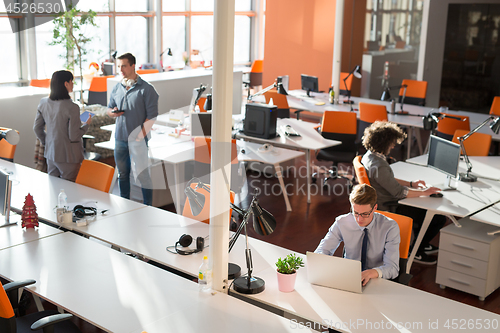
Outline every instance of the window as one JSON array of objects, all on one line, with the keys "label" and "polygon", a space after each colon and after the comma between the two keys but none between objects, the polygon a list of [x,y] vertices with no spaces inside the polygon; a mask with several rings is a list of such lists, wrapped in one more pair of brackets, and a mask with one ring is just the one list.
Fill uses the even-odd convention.
[{"label": "window", "polygon": [[148,37],[147,18],[140,16],[134,16],[130,17],[122,16],[118,16],[116,19],[116,50],[118,51],[118,55],[122,54],[126,52],[131,52],[136,58],[136,69],[142,64],[149,63],[148,50]]},{"label": "window", "polygon": [[[8,17],[0,17],[0,45],[2,45],[2,52],[0,52],[0,63],[4,65],[1,72],[0,77],[0,82],[13,82],[18,81],[18,55],[17,48],[16,39],[18,35],[12,32],[11,26]],[[3,2],[0,7],[0,11],[4,11],[5,9]]]},{"label": "window", "polygon": [[[185,27],[186,23],[186,18],[183,16],[163,16],[163,48],[162,52],[164,52],[162,59],[164,68],[181,68],[184,66],[183,53],[186,49],[186,31]],[[168,56],[168,48],[170,48],[172,52],[172,56]]]}]

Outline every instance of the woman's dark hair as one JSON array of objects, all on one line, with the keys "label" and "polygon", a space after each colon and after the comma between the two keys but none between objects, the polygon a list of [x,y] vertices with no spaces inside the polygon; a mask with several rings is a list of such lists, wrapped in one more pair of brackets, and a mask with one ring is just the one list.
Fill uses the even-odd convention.
[{"label": "woman's dark hair", "polygon": [[402,143],[406,136],[403,130],[395,124],[390,122],[381,121],[377,121],[364,130],[364,135],[362,141],[363,146],[368,150],[379,153],[383,154],[387,154],[390,146],[397,143],[398,144]]},{"label": "woman's dark hair", "polygon": [[50,84],[50,93],[49,98],[52,100],[59,100],[70,99],[69,93],[64,83],[72,81],[74,78],[72,73],[68,71],[64,70],[60,70],[53,73]]}]

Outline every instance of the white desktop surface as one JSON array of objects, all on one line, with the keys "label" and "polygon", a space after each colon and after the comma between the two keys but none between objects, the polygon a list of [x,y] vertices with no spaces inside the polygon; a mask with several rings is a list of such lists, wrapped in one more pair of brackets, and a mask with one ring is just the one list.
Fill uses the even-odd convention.
[{"label": "white desktop surface", "polygon": [[[11,206],[18,210],[22,210],[26,196],[29,192],[33,197],[39,218],[50,221],[56,221],[56,208],[58,204],[58,195],[63,188],[68,198],[68,204],[73,206],[79,204],[85,206],[92,206],[97,207],[98,213],[96,217],[97,220],[106,218],[110,216],[117,215],[133,210],[145,207],[143,204],[126,199],[85,186],[55,177],[28,167],[2,160],[0,160],[0,167],[13,174],[9,177],[12,181],[12,191]],[[99,214],[103,210],[109,210],[104,214]],[[63,223],[62,226],[68,226]]]},{"label": "white desktop surface", "polygon": [[63,233],[63,231],[40,222],[38,227],[32,228],[21,228],[21,220],[16,224],[0,228],[0,250],[2,250],[14,246],[38,240],[47,237],[58,234]]},{"label": "white desktop surface", "polygon": [[108,332],[140,332],[145,330],[149,333],[180,332],[179,325],[188,325],[181,328],[189,332],[188,326],[209,332],[229,332],[232,328],[224,328],[226,324],[233,327],[238,325],[238,332],[254,332],[259,329],[268,332],[270,328],[280,332],[287,327],[287,321],[273,314],[241,301],[220,293],[213,296],[209,293],[199,293],[198,284],[128,256],[97,243],[71,233],[65,233],[0,251],[0,273],[9,280],[36,279],[36,284],[28,288],[34,293]]},{"label": "white desktop surface", "polygon": [[[287,293],[278,291],[276,270],[270,268],[255,274],[266,282],[266,289],[261,293],[254,295],[241,295],[237,296],[255,301],[285,311],[285,318],[294,318],[305,325],[309,321],[316,323],[326,323],[336,330],[343,332],[443,332],[447,331],[444,326],[447,320],[449,325],[462,319],[481,322],[484,324],[485,319],[500,321],[499,315],[393,282],[383,279],[375,279],[370,281],[361,294],[354,293],[310,284],[307,280],[307,269],[305,267],[298,270],[294,291]],[[429,324],[438,321],[438,328],[429,328]],[[396,329],[399,322],[403,327]],[[230,294],[237,293],[232,289]],[[410,326],[405,329],[404,324]]]}]

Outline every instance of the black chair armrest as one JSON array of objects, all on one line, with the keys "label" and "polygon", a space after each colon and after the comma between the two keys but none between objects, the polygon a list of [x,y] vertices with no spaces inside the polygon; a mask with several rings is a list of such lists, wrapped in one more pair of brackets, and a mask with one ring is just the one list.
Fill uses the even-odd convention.
[{"label": "black chair armrest", "polygon": [[37,283],[36,282],[36,281],[32,279],[28,279],[26,280],[18,281],[14,281],[3,285],[4,289],[6,292],[9,299],[14,310],[17,310],[19,307],[19,292],[23,287]]},{"label": "black chair armrest", "polygon": [[51,326],[63,321],[68,320],[74,316],[71,314],[56,314],[58,315],[53,315],[45,317],[41,319],[40,319],[31,325],[31,330],[34,330],[32,331],[43,329],[44,333],[53,331],[53,329]]}]

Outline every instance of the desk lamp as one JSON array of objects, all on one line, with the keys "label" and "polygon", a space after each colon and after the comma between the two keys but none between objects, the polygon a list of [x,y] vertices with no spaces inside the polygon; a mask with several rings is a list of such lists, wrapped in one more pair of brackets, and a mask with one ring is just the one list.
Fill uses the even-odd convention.
[{"label": "desk lamp", "polygon": [[500,117],[493,116],[489,116],[486,120],[468,133],[463,136],[459,137],[458,138],[460,146],[463,152],[464,159],[467,166],[467,173],[459,173],[459,180],[466,182],[473,182],[477,181],[477,177],[471,174],[472,164],[469,159],[464,146],[463,142],[473,134],[483,127],[489,122],[491,122],[489,128],[496,134],[498,134],[500,130]]},{"label": "desk lamp", "polygon": [[20,137],[17,131],[12,129],[6,128],[2,128],[4,129],[0,129],[0,140],[1,140],[5,139],[9,144],[13,145],[17,145],[20,139]]},{"label": "desk lamp", "polygon": [[[240,293],[251,294],[261,293],[265,288],[265,281],[256,277],[252,277],[253,266],[252,262],[251,253],[248,243],[248,236],[246,226],[248,223],[250,215],[253,213],[253,227],[256,232],[261,235],[268,235],[272,233],[276,226],[276,220],[271,214],[260,206],[254,195],[249,207],[246,211],[230,202],[230,207],[244,218],[238,228],[229,241],[229,252],[231,251],[243,229],[245,230],[246,240],[246,260],[248,272],[247,276],[239,278],[241,269],[238,265],[231,263],[228,264],[228,279],[235,279],[234,284],[234,289]],[[205,204],[205,195],[196,191],[199,187],[210,193],[210,189],[207,185],[203,183],[197,178],[193,178],[188,184],[185,190],[191,209],[192,214],[196,216],[200,214]],[[190,183],[197,182],[195,189],[191,188]]]},{"label": "desk lamp", "polygon": [[277,82],[275,82],[271,85],[252,95],[248,96],[247,101],[250,102],[251,102],[253,98],[259,96],[276,87],[279,94],[288,95],[288,94],[283,86],[282,82],[278,77]]},{"label": "desk lamp", "polygon": [[385,87],[380,100],[383,101],[390,101],[391,99],[390,90],[404,88],[404,90],[400,105],[401,107],[401,112],[400,110],[399,114],[405,114],[408,112],[403,111],[404,100],[406,95],[407,85],[401,85],[397,86],[389,87],[387,86]]},{"label": "desk lamp", "polygon": [[343,79],[345,88],[346,92],[347,90],[348,97],[347,104],[350,104],[350,111],[353,111],[353,107],[352,106],[353,102],[350,100],[351,96],[351,90],[347,88],[346,80],[352,75],[357,78],[360,79],[361,79],[362,75],[360,71],[360,66],[358,65],[356,65],[354,69]]}]

